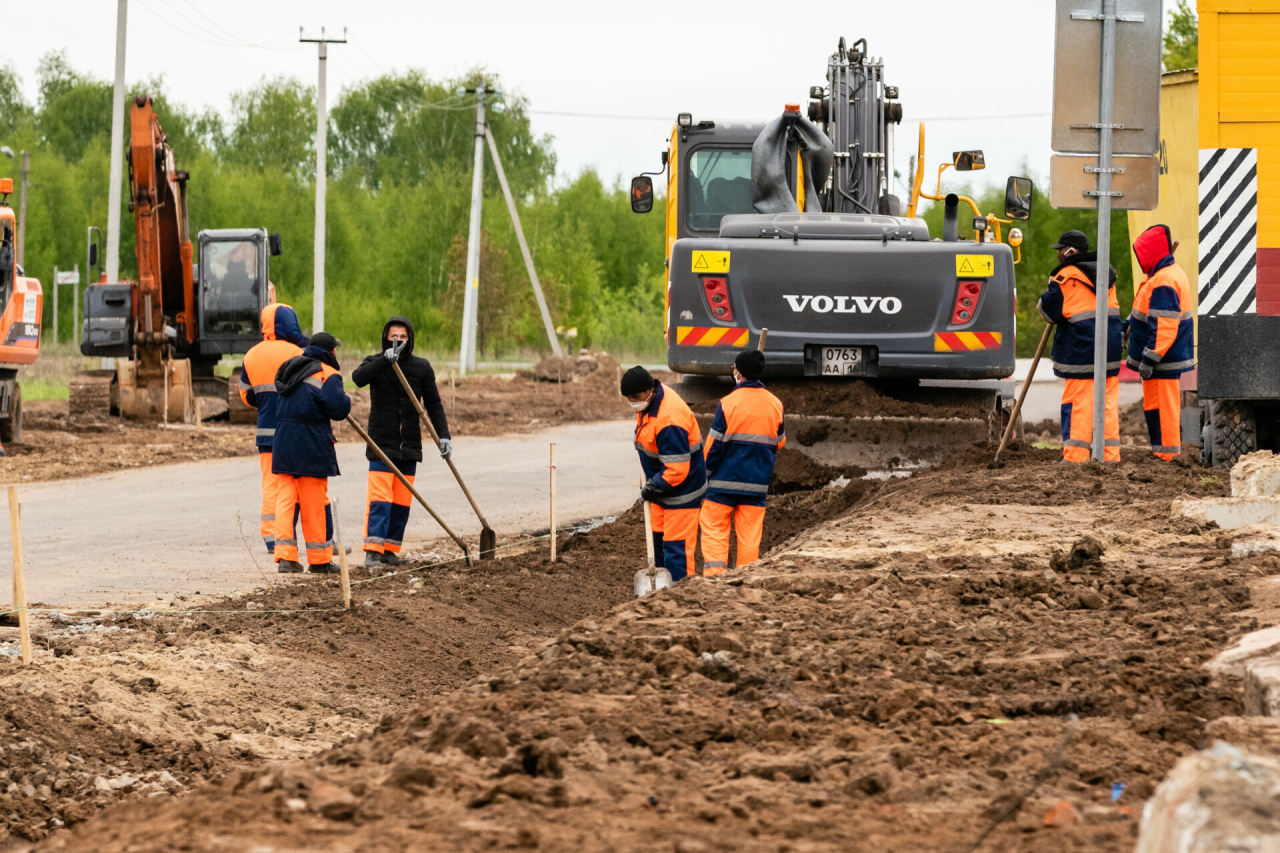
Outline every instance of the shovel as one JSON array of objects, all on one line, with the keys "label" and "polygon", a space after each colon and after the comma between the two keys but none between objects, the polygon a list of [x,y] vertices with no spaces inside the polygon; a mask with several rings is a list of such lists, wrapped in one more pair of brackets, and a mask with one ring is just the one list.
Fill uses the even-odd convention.
[{"label": "shovel", "polygon": [[[477,516],[482,526],[479,549],[479,559],[484,560],[493,560],[496,550],[496,534],[483,515],[471,493],[451,459],[444,459]],[[439,449],[440,440],[420,401],[411,388],[398,363],[392,361],[392,368],[416,410],[422,423]]]},{"label": "shovel", "polygon": [[354,418],[348,417],[347,421],[379,458],[433,518],[458,545],[462,549],[467,567],[474,566],[475,562],[473,557],[465,543],[430,506],[412,484],[407,479],[399,469],[377,445]]},{"label": "shovel", "polygon": [[645,525],[645,531],[647,566],[636,573],[634,577],[634,588],[636,596],[640,597],[656,590],[672,586],[672,579],[670,573],[665,567],[660,569],[655,567],[655,553],[652,532],[650,505],[648,501],[643,501],[643,513]]},{"label": "shovel", "polygon": [[1029,389],[1050,334],[1055,325],[1051,323],[1046,326],[1036,351],[1026,379],[1011,413],[1009,422],[1006,427],[1004,432],[994,460],[991,467],[998,467],[1000,463],[1000,457],[1003,452],[1016,425],[1026,395]]}]

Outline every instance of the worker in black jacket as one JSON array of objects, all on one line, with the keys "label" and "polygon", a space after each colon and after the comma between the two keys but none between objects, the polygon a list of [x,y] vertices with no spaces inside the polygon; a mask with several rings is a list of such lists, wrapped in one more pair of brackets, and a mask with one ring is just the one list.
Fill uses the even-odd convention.
[{"label": "worker in black jacket", "polygon": [[[448,460],[452,452],[449,429],[432,367],[427,359],[413,355],[414,330],[408,318],[394,315],[385,325],[382,334],[382,352],[368,357],[351,374],[357,387],[369,386],[371,403],[367,429],[371,438],[411,483],[414,479],[417,463],[423,459],[423,438],[417,411],[391,366],[398,363],[415,395],[420,398],[440,441],[440,456]],[[370,448],[366,452],[369,468],[364,546],[366,567],[372,568],[403,563],[399,556],[410,510],[411,494]]]}]

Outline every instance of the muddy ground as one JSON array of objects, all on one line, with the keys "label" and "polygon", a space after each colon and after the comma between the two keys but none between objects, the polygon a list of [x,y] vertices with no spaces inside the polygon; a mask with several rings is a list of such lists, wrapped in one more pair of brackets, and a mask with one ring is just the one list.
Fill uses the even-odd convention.
[{"label": "muddy ground", "polygon": [[[1191,465],[1167,465],[1128,449],[1120,466],[1063,466],[1056,451],[1015,447],[1000,470],[987,469],[991,448],[977,448],[936,470],[886,482],[855,480],[842,489],[798,489],[771,499],[764,560],[714,579],[693,579],[638,602],[627,591],[643,547],[638,515],[562,542],[564,565],[548,565],[541,541],[528,553],[468,571],[450,565],[357,585],[355,612],[250,615],[178,614],[44,630],[46,651],[31,671],[9,666],[0,681],[15,698],[0,734],[8,789],[0,801],[15,839],[41,837],[47,850],[367,850],[537,848],[551,850],[966,850],[986,830],[985,850],[1130,850],[1143,801],[1179,757],[1204,744],[1217,722],[1241,712],[1241,684],[1208,676],[1202,663],[1258,622],[1260,596],[1280,569],[1274,555],[1232,560],[1227,534],[1169,520],[1169,502],[1178,496],[1224,494],[1226,477]],[[323,579],[304,578],[285,588],[227,604],[264,610],[333,606],[338,590]]]},{"label": "muddy ground", "polygon": [[[26,402],[23,441],[5,446],[6,456],[0,459],[0,484],[55,480],[94,475],[123,469],[256,454],[253,425],[229,424],[223,415],[198,432],[193,425],[175,425],[170,428],[109,417],[71,418],[66,400]],[[480,374],[438,383],[452,434],[490,436],[538,430],[568,423],[580,423],[633,417],[633,413],[618,392],[618,364],[604,354],[598,357],[599,367],[587,376],[567,375],[564,382],[539,381],[532,374],[501,376]],[[367,389],[349,389],[353,402],[353,414],[363,426],[367,423],[369,405]],[[360,441],[358,434],[344,424],[335,431],[340,441]]]}]

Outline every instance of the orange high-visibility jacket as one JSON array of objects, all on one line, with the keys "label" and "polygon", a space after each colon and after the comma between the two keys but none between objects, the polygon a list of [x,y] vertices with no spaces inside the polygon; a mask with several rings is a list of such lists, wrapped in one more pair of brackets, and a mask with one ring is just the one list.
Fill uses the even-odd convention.
[{"label": "orange high-visibility jacket", "polygon": [[308,341],[301,333],[295,313],[290,306],[276,303],[266,306],[261,313],[261,323],[264,340],[251,348],[245,355],[239,383],[239,392],[243,402],[258,409],[256,444],[259,448],[268,449],[272,447],[277,424],[279,399],[275,384],[276,374],[282,364],[302,352],[300,344]]},{"label": "orange high-visibility jacket", "polygon": [[708,485],[707,499],[730,504],[764,505],[778,450],[785,444],[783,403],[758,381],[747,381],[740,384],[720,401],[707,439],[706,458]]},{"label": "orange high-visibility jacket", "polygon": [[656,503],[665,509],[685,509],[699,507],[706,490],[706,475],[701,433],[695,417],[686,403],[668,387],[658,383],[650,407],[637,415],[635,442],[645,476],[664,494]]}]

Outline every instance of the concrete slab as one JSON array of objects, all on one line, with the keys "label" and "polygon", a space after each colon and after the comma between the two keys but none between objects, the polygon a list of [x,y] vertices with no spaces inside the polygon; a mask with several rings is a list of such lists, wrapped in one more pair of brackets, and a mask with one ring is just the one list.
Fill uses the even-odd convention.
[{"label": "concrete slab", "polygon": [[1230,471],[1231,496],[1241,498],[1273,497],[1280,494],[1280,457],[1266,450],[1252,453],[1240,458]]},{"label": "concrete slab", "polygon": [[1145,807],[1135,853],[1209,853],[1213,851],[1271,851],[1280,849],[1280,760],[1242,750],[1229,744],[1219,743],[1208,751],[1196,753],[1183,759],[1160,785]]},{"label": "concrete slab", "polygon": [[1280,626],[1273,626],[1249,633],[1240,639],[1235,646],[1221,652],[1207,664],[1208,669],[1215,673],[1244,677],[1247,664],[1253,661],[1264,658],[1271,654],[1280,653]]},{"label": "concrete slab", "polygon": [[1182,516],[1202,525],[1213,522],[1223,529],[1233,529],[1254,525],[1280,525],[1280,497],[1239,497],[1178,500],[1172,502],[1171,511],[1174,516]]}]

